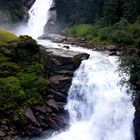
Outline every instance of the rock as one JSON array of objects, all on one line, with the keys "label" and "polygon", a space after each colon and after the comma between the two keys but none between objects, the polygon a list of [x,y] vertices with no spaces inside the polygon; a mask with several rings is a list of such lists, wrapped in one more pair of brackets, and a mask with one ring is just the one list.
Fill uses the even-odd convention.
[{"label": "rock", "polygon": [[2,137],[6,136],[6,133],[0,130],[0,137]]},{"label": "rock", "polygon": [[89,55],[89,54],[77,52],[75,52],[68,50],[61,49],[55,48],[48,48],[46,49],[42,47],[41,50],[43,51],[41,51],[45,58],[47,62],[46,67],[46,69],[51,71],[52,72],[53,72],[57,71],[57,73],[63,71],[63,72],[66,71],[70,71],[74,72],[74,71],[80,64],[82,60],[88,59]]},{"label": "rock", "polygon": [[135,117],[133,122],[134,126],[135,140],[139,140],[140,138],[140,114],[137,110],[135,113]]},{"label": "rock", "polygon": [[53,61],[55,65],[60,66],[61,66],[61,62],[60,64],[59,60],[55,59],[57,58],[52,58],[52,62]]},{"label": "rock", "polygon": [[41,36],[37,39],[47,39],[52,41],[56,43],[61,43],[67,39],[67,37],[59,34],[45,34]]},{"label": "rock", "polygon": [[31,109],[29,108],[28,108],[25,113],[25,116],[36,125],[39,126],[41,125],[37,122],[37,121]]},{"label": "rock", "polygon": [[63,88],[66,93],[67,89],[67,85],[70,85],[71,83],[72,78],[68,76],[59,75],[55,75],[51,77],[50,82],[51,84],[50,85],[51,89],[53,89],[57,91],[61,91]]},{"label": "rock", "polygon": [[30,8],[33,4],[35,1],[36,0],[29,0],[25,3],[28,9],[30,9]]},{"label": "rock", "polygon": [[51,88],[49,91],[56,96],[59,96],[63,98],[67,98],[68,97],[64,94],[53,90]]},{"label": "rock", "polygon": [[59,122],[59,123],[62,127],[66,125],[67,123],[68,125],[68,118],[66,118],[62,115],[57,115],[55,118],[56,121]]},{"label": "rock", "polygon": [[1,125],[1,129],[4,130],[8,130],[8,127],[5,125]]},{"label": "rock", "polygon": [[52,77],[51,76],[50,82],[53,84],[59,84],[61,82],[62,83],[63,82],[67,82],[68,80],[68,82],[72,80],[72,78],[68,76],[57,75]]},{"label": "rock", "polygon": [[46,113],[47,111],[47,106],[45,105],[41,106],[37,106],[33,107],[33,109],[43,113]]},{"label": "rock", "polygon": [[82,60],[85,60],[89,58],[89,54],[83,53],[79,54],[78,54],[73,57],[75,67],[78,68],[81,63]]},{"label": "rock", "polygon": [[65,45],[64,47],[63,45],[64,48],[69,49],[70,47]]},{"label": "rock", "polygon": [[73,71],[67,70],[62,70],[60,71],[55,71],[56,74],[62,75],[66,76],[64,75],[71,76],[72,78],[73,74]]},{"label": "rock", "polygon": [[39,127],[39,128],[31,126],[28,126],[26,129],[29,131],[26,131],[28,136],[32,137],[35,136],[40,135],[43,130],[43,129]]},{"label": "rock", "polygon": [[7,124],[8,120],[7,119],[3,119],[2,122],[2,124],[5,124],[3,125]]},{"label": "rock", "polygon": [[47,101],[48,106],[49,106],[57,110],[58,112],[59,110],[59,109],[57,105],[57,104],[54,99],[51,99]]},{"label": "rock", "polygon": [[50,117],[49,116],[47,123],[48,121],[49,126],[54,129],[59,130],[60,128],[59,124],[54,120]]}]

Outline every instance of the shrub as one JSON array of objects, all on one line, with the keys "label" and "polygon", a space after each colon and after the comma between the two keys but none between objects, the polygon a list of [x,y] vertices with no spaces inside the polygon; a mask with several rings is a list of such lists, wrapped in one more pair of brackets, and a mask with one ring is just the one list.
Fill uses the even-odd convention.
[{"label": "shrub", "polygon": [[0,78],[0,110],[4,111],[5,110],[9,111],[14,110],[16,110],[20,105],[21,101],[25,98],[25,94],[21,87],[20,82],[16,77],[11,77],[13,76],[5,78]]},{"label": "shrub", "polygon": [[92,26],[91,25],[81,24],[82,25],[74,26],[71,30],[71,34],[75,37],[85,37],[87,35],[91,34],[92,28]]},{"label": "shrub", "polygon": [[111,37],[112,42],[120,45],[130,45],[134,43],[134,39],[132,35],[129,33],[125,31],[121,30],[114,30],[116,31],[112,32],[112,36]]},{"label": "shrub", "polygon": [[[11,42],[8,42],[1,46],[0,47],[0,77],[0,110],[2,113],[1,118],[3,118],[9,114],[12,119],[13,115],[13,114],[17,113],[21,114],[23,113],[18,111],[20,111],[37,104],[41,104],[44,103],[43,95],[46,94],[46,90],[47,86],[50,83],[45,79],[47,73],[44,67],[44,63],[43,58],[40,53],[39,51],[39,47],[36,42],[35,40],[28,36],[21,36],[15,41],[16,40],[11,40]],[[5,39],[6,41],[6,37],[5,35]]]}]

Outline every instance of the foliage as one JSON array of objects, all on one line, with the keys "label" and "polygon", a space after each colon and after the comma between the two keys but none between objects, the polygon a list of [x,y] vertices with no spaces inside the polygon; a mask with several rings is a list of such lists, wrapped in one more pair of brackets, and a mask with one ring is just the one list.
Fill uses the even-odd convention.
[{"label": "foliage", "polygon": [[[48,82],[45,78],[47,73],[44,67],[44,63],[43,59],[39,50],[39,46],[37,45],[36,41],[31,38],[32,37],[25,36],[21,36],[18,38],[15,36],[13,37],[17,39],[13,41],[9,38],[9,34],[12,35],[6,31],[5,40],[10,40],[10,43],[5,43],[4,45],[0,45],[0,64],[1,62],[0,69],[0,111],[7,115],[12,113],[13,114],[17,112],[18,110],[30,107],[37,104],[41,104],[44,102],[43,97],[44,94],[46,94],[46,89],[49,83]],[[1,116],[1,118],[3,117],[5,116]]]},{"label": "foliage", "polygon": [[70,25],[79,24],[92,24],[96,22],[98,20],[102,19],[102,22],[104,19],[104,23],[110,24],[114,24],[120,20],[121,18],[125,18],[131,23],[135,22],[136,18],[140,15],[140,1],[138,0],[68,0],[70,1],[62,0],[54,0],[56,5],[56,9],[58,13],[58,21],[66,23]]},{"label": "foliage", "polygon": [[86,25],[84,24],[75,26],[71,28],[70,32],[72,36],[79,38],[84,38],[88,41],[95,43],[110,44],[116,44],[120,46],[130,45],[137,44],[139,39],[140,28],[140,24],[138,23],[130,24],[126,19],[122,19],[117,23],[113,25],[109,26],[102,26],[98,25],[98,23],[91,25]]},{"label": "foliage", "polygon": [[20,82],[16,77],[10,76],[6,78],[0,78],[0,110],[3,111],[10,111],[14,110],[18,108],[22,102],[21,102],[25,97],[25,93],[21,87]]},{"label": "foliage", "polygon": [[11,15],[11,19],[14,21],[17,21],[23,19],[25,14],[25,3],[27,3],[27,0],[5,0],[7,1],[3,0],[0,0],[0,9],[6,13],[9,13]]}]

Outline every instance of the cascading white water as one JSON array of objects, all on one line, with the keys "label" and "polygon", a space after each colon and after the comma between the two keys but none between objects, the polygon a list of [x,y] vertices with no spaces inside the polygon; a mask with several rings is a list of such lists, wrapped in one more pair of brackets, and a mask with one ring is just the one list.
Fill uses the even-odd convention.
[{"label": "cascading white water", "polygon": [[49,10],[51,6],[51,5],[53,2],[53,0],[36,0],[32,7],[31,8],[28,13],[29,13],[29,19],[27,25],[22,25],[17,28],[15,32],[19,35],[24,34],[31,36],[35,39],[36,39],[43,34],[44,30],[44,27],[48,20],[49,16]]},{"label": "cascading white water", "polygon": [[[90,54],[90,58],[82,62],[81,66],[79,68],[76,72],[69,92],[68,103],[67,107],[70,114],[70,128],[66,131],[54,136],[47,140],[134,140],[133,131],[133,126],[134,108],[131,101],[131,96],[126,94],[126,89],[123,87],[122,92],[117,85],[120,79],[118,72],[116,72],[118,64],[115,62],[118,58],[106,56],[98,52],[89,51],[89,50],[80,48],[70,47],[70,50],[77,51],[86,52]],[[43,34],[44,27],[47,21],[48,15],[48,11],[53,0],[37,0],[32,7],[29,12],[30,18],[27,26],[23,28],[19,28],[20,32],[17,34],[25,34],[30,35],[36,39],[39,36]],[[49,42],[43,41],[39,41],[42,45],[46,45],[52,47],[59,47],[64,44],[59,45],[54,43]],[[42,140],[43,138],[39,138]]]},{"label": "cascading white water", "polygon": [[120,80],[119,74],[116,70],[118,65],[116,62],[117,58],[113,57],[106,56],[98,52],[92,52],[90,58],[87,60],[83,61],[80,67],[76,72],[69,92],[69,98],[67,107],[69,111],[71,120],[70,121],[70,129],[65,132],[63,132],[49,139],[50,140],[134,140],[133,131],[133,126],[134,108],[131,101],[131,96],[126,94],[126,90],[124,87],[121,91],[119,86],[117,85]]},{"label": "cascading white water", "polygon": [[48,19],[48,15],[49,15],[48,13],[51,5],[53,1],[54,0],[36,0],[34,4],[29,11],[29,15],[30,17],[28,22],[28,26],[29,32],[32,37],[36,38],[42,35],[44,30],[44,27]]}]

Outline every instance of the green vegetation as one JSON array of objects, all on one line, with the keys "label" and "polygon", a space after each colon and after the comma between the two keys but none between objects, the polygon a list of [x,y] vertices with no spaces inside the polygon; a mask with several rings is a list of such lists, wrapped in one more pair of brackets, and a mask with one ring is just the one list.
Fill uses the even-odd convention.
[{"label": "green vegetation", "polygon": [[18,37],[15,35],[4,30],[0,29],[0,45],[10,42],[16,40],[14,41],[18,40]]},{"label": "green vegetation", "polygon": [[56,9],[58,13],[58,17],[57,17],[59,22],[69,24],[67,25],[84,24],[92,24],[96,22],[97,20],[101,20],[104,21],[104,24],[115,24],[115,23],[120,21],[121,18],[125,18],[126,19],[130,22],[135,22],[136,18],[140,15],[140,0],[66,0],[54,0],[56,4]]},{"label": "green vegetation", "polygon": [[28,0],[0,0],[0,7],[1,11],[2,11],[8,15],[10,15],[12,21],[18,21],[23,19],[27,11],[27,3],[30,1]]},{"label": "green vegetation", "polygon": [[39,47],[36,42],[36,41],[31,38],[32,37],[24,36],[20,36],[19,38],[12,34],[2,30],[0,30],[0,42],[4,42],[3,43],[0,47],[0,100],[0,111],[2,114],[0,115],[0,119],[2,119],[6,117],[10,117],[12,118],[14,114],[18,113],[21,114],[21,110],[23,110],[27,108],[37,104],[41,104],[44,102],[43,97],[43,96],[46,92],[46,87],[47,89],[48,82],[45,78],[47,73],[45,69],[44,68],[44,62],[42,57],[39,51]]},{"label": "green vegetation", "polygon": [[137,46],[139,41],[140,41],[140,24],[138,21],[135,23],[131,24],[125,19],[121,19],[119,22],[113,25],[107,26],[103,26],[102,24],[96,23],[92,25],[85,24],[75,25],[75,26],[71,28],[70,33],[74,37],[82,39],[83,38],[87,40],[88,42],[100,44],[113,44],[121,46],[128,46],[126,47],[133,45]]}]

